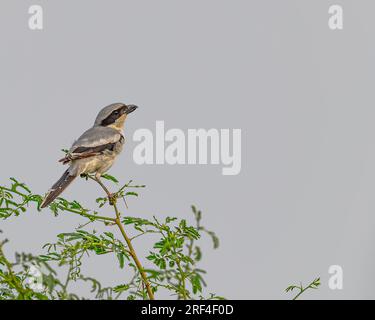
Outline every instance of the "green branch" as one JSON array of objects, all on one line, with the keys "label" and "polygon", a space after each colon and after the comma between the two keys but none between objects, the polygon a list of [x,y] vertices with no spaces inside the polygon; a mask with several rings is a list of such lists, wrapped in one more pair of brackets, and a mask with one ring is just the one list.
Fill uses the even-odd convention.
[{"label": "green branch", "polygon": [[300,285],[292,285],[286,288],[285,291],[287,292],[291,292],[296,289],[299,290],[298,294],[292,298],[292,300],[296,300],[305,292],[309,289],[319,289],[317,288],[321,285],[320,280],[320,278],[315,278],[308,286],[304,287],[303,286],[301,282]]}]

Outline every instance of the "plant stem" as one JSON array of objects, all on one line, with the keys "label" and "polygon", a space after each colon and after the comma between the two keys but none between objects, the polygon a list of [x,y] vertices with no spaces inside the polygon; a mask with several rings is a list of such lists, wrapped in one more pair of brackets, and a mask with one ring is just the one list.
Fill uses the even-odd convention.
[{"label": "plant stem", "polygon": [[117,206],[116,201],[116,196],[114,197],[99,179],[88,176],[98,183],[103,189],[107,195],[110,201],[113,200],[112,204],[114,208],[116,217],[114,220],[127,244],[130,254],[133,259],[145,285],[150,300],[155,300],[154,295],[150,284],[148,280],[147,276],[141,263],[137,256],[133,246],[130,239],[127,235],[121,222],[120,217],[120,213]]},{"label": "plant stem", "polygon": [[16,190],[13,190],[9,188],[5,187],[0,187],[0,190],[4,191],[3,190],[10,192],[12,192],[20,196],[26,197],[27,195],[20,192]]},{"label": "plant stem", "polygon": [[302,288],[304,289],[300,289],[300,292],[291,300],[297,300],[298,298],[307,288]]},{"label": "plant stem", "polygon": [[307,289],[311,288],[311,287],[314,283],[314,281],[312,282],[307,286],[304,289],[302,285],[302,283],[299,288],[300,290],[300,292],[291,300],[297,300],[299,296],[301,296]]},{"label": "plant stem", "polygon": [[25,290],[19,282],[19,280],[14,273],[12,267],[11,263],[7,260],[3,251],[3,245],[8,241],[6,240],[0,243],[0,256],[2,261],[6,267],[8,271],[9,277],[6,277],[5,274],[1,274],[2,278],[10,285],[14,287],[19,294],[21,298],[23,298],[27,290]]},{"label": "plant stem", "polygon": [[184,300],[187,300],[186,288],[185,275],[183,271],[180,262],[180,260],[177,256],[176,259],[176,263],[181,277],[182,291],[182,296]]},{"label": "plant stem", "polygon": [[73,269],[73,266],[71,261],[69,268],[66,279],[65,283],[62,286],[61,284],[64,294],[64,300],[67,296],[67,288],[71,279],[71,277],[70,276]]},{"label": "plant stem", "polygon": [[127,235],[119,218],[117,218],[115,222],[124,238],[128,246],[131,255],[140,273],[147,290],[148,295],[150,299],[150,300],[154,300],[154,295],[151,288],[150,284],[147,278],[147,276],[140,262],[132,245],[131,241]]},{"label": "plant stem", "polygon": [[76,211],[76,210],[61,206],[58,206],[59,209],[62,210],[77,214],[88,218],[91,219],[98,220],[102,220],[106,221],[115,222],[115,219],[113,218],[102,216],[89,214],[84,212],[78,211]]},{"label": "plant stem", "polygon": [[[113,218],[102,216],[89,214],[81,211],[79,211],[65,207],[61,206],[58,206],[59,209],[62,210],[77,214],[88,218],[91,219],[107,221],[111,222],[115,222],[115,219]],[[27,195],[16,190],[13,190],[9,188],[4,187],[0,187],[0,191],[5,191],[12,192],[24,198],[28,197],[30,195]],[[27,203],[26,201],[19,206],[21,206],[25,205]],[[103,187],[105,188],[104,184]]]}]

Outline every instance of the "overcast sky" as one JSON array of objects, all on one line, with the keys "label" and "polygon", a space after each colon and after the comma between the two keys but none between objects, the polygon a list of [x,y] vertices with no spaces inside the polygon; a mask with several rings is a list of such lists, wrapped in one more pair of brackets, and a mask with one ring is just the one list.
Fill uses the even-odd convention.
[{"label": "overcast sky", "polygon": [[[203,222],[220,236],[221,247],[213,252],[209,238],[203,241],[204,253],[202,267],[207,269],[208,291],[230,298],[283,299],[291,297],[283,291],[289,284],[301,282],[306,283],[319,276],[323,279],[321,288],[305,295],[311,299],[375,298],[374,283],[375,178],[374,67],[375,45],[373,40],[375,1],[277,0],[134,1],[94,0],[37,1],[44,9],[44,30],[34,32],[28,28],[28,9],[35,1],[2,0],[0,4],[0,55],[1,157],[0,180],[3,186],[12,175],[27,183],[34,193],[44,194],[65,170],[57,161],[61,156],[61,148],[68,148],[81,133],[92,125],[98,111],[107,104],[120,101],[139,105],[139,109],[129,117],[125,131],[126,147],[111,172],[123,181],[133,180],[147,186],[138,199],[129,199],[129,214],[141,217],[166,216],[190,217],[190,205],[194,204],[203,211]],[[183,129],[242,129],[242,166],[239,175],[223,176],[220,165],[138,165],[133,161],[133,150],[137,145],[132,136],[139,129],[149,129],[154,133],[157,120],[164,121],[166,130],[174,128]],[[43,252],[41,245],[55,240],[56,234],[71,231],[84,220],[66,214],[55,218],[46,209],[42,214],[31,210],[18,218],[0,221],[0,228],[11,241],[7,248],[8,255],[18,251]],[[113,262],[109,257],[95,257],[84,269],[85,274],[98,277],[108,284],[118,283],[124,270],[112,270]],[[78,200],[90,207],[100,191],[97,186],[80,180],[75,182],[65,193],[65,197]],[[328,28],[329,4],[342,4],[344,11],[344,29],[333,31]],[[344,272],[344,290],[331,290],[328,285],[330,265],[340,265]],[[137,240],[135,246],[144,261],[149,243]]]}]

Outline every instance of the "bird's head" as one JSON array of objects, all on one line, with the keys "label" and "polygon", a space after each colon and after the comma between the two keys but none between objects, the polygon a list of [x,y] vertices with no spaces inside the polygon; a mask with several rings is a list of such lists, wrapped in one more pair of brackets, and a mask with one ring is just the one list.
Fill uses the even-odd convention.
[{"label": "bird's head", "polygon": [[122,130],[126,119],[128,114],[136,110],[138,107],[134,105],[127,105],[123,103],[115,103],[105,107],[101,110],[96,118],[94,126],[104,126],[113,128],[117,130]]}]

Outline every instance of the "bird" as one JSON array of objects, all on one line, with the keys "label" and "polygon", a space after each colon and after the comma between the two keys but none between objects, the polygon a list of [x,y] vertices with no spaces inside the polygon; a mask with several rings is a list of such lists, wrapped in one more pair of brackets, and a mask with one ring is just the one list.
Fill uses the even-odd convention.
[{"label": "bird", "polygon": [[98,113],[93,126],[82,134],[73,144],[65,157],[58,161],[65,165],[69,165],[68,169],[64,172],[60,179],[55,183],[47,193],[41,204],[41,208],[47,207],[78,177],[93,174],[96,180],[100,183],[100,177],[111,168],[115,160],[122,150],[125,140],[123,132],[125,120],[129,114],[136,110],[138,106],[132,104],[114,103],[105,107]]}]

